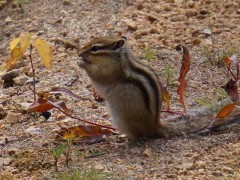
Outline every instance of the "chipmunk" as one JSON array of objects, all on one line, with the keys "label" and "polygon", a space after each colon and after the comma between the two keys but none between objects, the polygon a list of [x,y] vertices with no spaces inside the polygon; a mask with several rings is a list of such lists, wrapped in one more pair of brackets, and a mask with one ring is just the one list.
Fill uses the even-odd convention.
[{"label": "chipmunk", "polygon": [[[121,132],[132,138],[140,138],[145,137],[149,138],[160,137],[167,137],[179,135],[185,135],[202,131],[206,131],[222,124],[228,121],[214,122],[213,123],[214,115],[204,114],[200,116],[197,114],[188,116],[184,116],[185,120],[181,117],[174,120],[160,120],[160,110],[162,106],[162,96],[161,85],[157,75],[155,74],[153,70],[136,59],[133,55],[127,42],[127,38],[123,36],[124,37],[103,37],[95,38],[83,47],[79,49],[78,54],[79,58],[78,65],[86,71],[96,91],[106,99],[107,105],[114,123]],[[240,113],[236,115],[240,118]]]}]

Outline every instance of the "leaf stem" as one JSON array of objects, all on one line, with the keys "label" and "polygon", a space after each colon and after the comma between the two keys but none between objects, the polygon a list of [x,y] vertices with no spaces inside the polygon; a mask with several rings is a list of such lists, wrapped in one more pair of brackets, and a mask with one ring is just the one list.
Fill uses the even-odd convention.
[{"label": "leaf stem", "polygon": [[29,56],[31,64],[32,71],[33,81],[33,90],[34,94],[33,92],[34,96],[34,102],[36,102],[36,94],[35,91],[36,93],[36,88],[35,83],[36,85],[35,81],[36,83],[35,78],[35,70],[33,65],[32,56],[32,47],[33,47],[30,43],[30,52]]},{"label": "leaf stem", "polygon": [[[108,129],[115,131],[118,129],[111,127],[103,125],[102,125],[95,123],[82,119],[78,117],[76,117],[72,115],[67,112],[66,112],[60,108],[52,102],[47,99],[45,99],[46,101],[57,109],[64,114],[73,119],[74,119],[87,123],[92,125],[97,126]],[[34,93],[35,94],[39,96],[40,97],[42,96],[39,94],[33,89],[29,86],[30,88]]]}]

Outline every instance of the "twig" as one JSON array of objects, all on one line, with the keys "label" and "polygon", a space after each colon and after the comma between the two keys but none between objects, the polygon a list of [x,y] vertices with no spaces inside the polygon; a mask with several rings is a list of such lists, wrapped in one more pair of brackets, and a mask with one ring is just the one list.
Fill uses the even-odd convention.
[{"label": "twig", "polygon": [[[78,117],[76,117],[66,112],[60,108],[52,102],[47,99],[45,99],[46,101],[57,109],[64,114],[73,119],[75,119],[89,124],[97,126],[104,128],[114,130],[112,131],[116,131],[118,129],[111,127],[102,125],[95,123],[85,120],[82,119]],[[30,88],[34,93],[35,94],[39,96],[40,97],[42,96],[32,89],[29,85]]]},{"label": "twig", "polygon": [[34,102],[36,102],[36,95],[35,91],[36,93],[35,79],[35,70],[33,65],[32,56],[32,44],[30,44],[30,52],[29,56],[31,64],[32,71],[33,75],[33,86],[34,98]]},{"label": "twig", "polygon": [[238,81],[238,79],[233,73],[231,69],[227,67],[228,70],[235,80]]},{"label": "twig", "polygon": [[161,112],[168,113],[181,115],[185,115],[186,113],[181,112],[177,112],[176,110],[176,112],[171,110],[161,110]]},{"label": "twig", "polygon": [[86,158],[94,158],[102,155],[109,154],[105,152],[106,153],[100,153],[94,154],[87,156],[83,157]]}]

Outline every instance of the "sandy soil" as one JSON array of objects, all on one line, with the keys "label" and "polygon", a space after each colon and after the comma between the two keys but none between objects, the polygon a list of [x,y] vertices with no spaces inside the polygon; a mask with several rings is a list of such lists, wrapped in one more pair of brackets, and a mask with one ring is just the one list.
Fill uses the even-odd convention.
[{"label": "sandy soil", "polygon": [[[160,76],[164,84],[166,84],[167,72],[167,67],[171,67],[172,71],[168,89],[172,94],[172,109],[181,110],[176,92],[177,80],[179,73],[181,56],[175,49],[176,45],[183,44],[190,50],[192,62],[190,71],[188,75],[188,87],[186,91],[186,103],[189,111],[195,110],[200,107],[215,103],[226,98],[226,94],[221,87],[226,84],[230,77],[223,65],[223,59],[234,53],[239,54],[240,30],[240,0],[227,1],[209,0],[149,0],[145,1],[123,0],[91,0],[87,1],[79,0],[31,0],[23,4],[21,10],[16,3],[0,1],[0,55],[1,69],[9,54],[9,41],[27,31],[32,32],[49,42],[53,48],[53,67],[48,70],[43,67],[39,60],[36,51],[33,51],[33,58],[38,82],[36,87],[39,92],[47,90],[57,86],[69,88],[77,94],[90,99],[79,101],[63,96],[69,108],[73,110],[75,115],[102,124],[111,125],[105,103],[95,101],[86,73],[79,69],[76,64],[77,55],[76,50],[66,49],[63,44],[56,43],[56,38],[72,41],[78,41],[81,46],[95,36],[118,35],[126,35],[136,56],[143,61],[147,49],[153,49],[154,57],[150,64]],[[33,100],[33,95],[26,84],[32,79],[31,67],[27,56],[15,65],[15,69],[18,73],[12,87],[4,88],[4,82],[0,79],[0,179],[162,179],[240,179],[240,152],[239,133],[240,127],[231,128],[221,132],[207,135],[187,138],[179,137],[168,139],[149,140],[129,145],[125,143],[126,138],[119,136],[112,136],[104,142],[93,144],[72,144],[71,157],[68,169],[63,155],[59,158],[58,165],[60,173],[55,171],[54,158],[51,153],[59,142],[55,140],[56,131],[63,127],[67,127],[80,124],[80,122],[67,117],[56,110],[51,111],[51,117],[47,120],[38,114],[26,113],[26,109]],[[167,118],[172,114],[163,114],[161,118]]]}]

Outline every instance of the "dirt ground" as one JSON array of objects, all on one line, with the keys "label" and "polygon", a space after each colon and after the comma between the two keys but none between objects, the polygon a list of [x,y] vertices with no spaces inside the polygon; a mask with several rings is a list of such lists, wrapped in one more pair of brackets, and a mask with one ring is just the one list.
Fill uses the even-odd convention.
[{"label": "dirt ground", "polygon": [[[53,49],[53,68],[45,69],[40,62],[37,53],[33,50],[33,59],[36,71],[37,85],[37,91],[41,92],[57,86],[69,88],[78,95],[91,99],[78,101],[66,96],[62,97],[77,116],[106,125],[112,124],[108,121],[110,117],[105,106],[105,102],[98,102],[94,100],[89,81],[85,72],[77,67],[76,63],[77,55],[76,50],[66,49],[63,44],[56,43],[56,38],[78,41],[81,46],[95,36],[124,35],[128,37],[134,53],[143,62],[148,49],[153,50],[154,56],[150,64],[160,76],[165,85],[168,73],[170,78],[168,88],[172,95],[172,109],[177,110],[182,110],[176,92],[177,80],[181,63],[181,56],[175,49],[176,45],[183,44],[189,49],[192,61],[190,71],[187,77],[188,85],[186,92],[186,103],[189,112],[227,98],[226,94],[221,87],[226,84],[230,77],[223,65],[223,59],[235,53],[239,55],[240,29],[240,0],[225,1],[211,0],[114,0],[28,0],[24,1],[16,0],[17,3],[0,1],[0,54],[1,70],[10,53],[9,48],[9,41],[27,31],[32,32],[49,42]],[[73,144],[71,148],[71,160],[66,168],[65,156],[61,155],[58,161],[59,172],[56,172],[52,152],[59,142],[55,139],[56,131],[63,127],[68,127],[82,123],[69,118],[54,109],[51,113],[51,117],[47,120],[38,114],[26,113],[27,106],[33,102],[33,96],[27,85],[32,79],[31,67],[27,54],[24,59],[16,63],[15,70],[18,74],[12,87],[4,87],[4,81],[0,79],[0,179],[185,179],[240,179],[240,141],[239,126],[227,129],[221,132],[202,136],[149,140],[129,145],[122,136],[111,136],[106,141],[95,144]],[[172,114],[162,114],[162,118],[168,118]],[[21,9],[18,5],[23,2]]]}]

